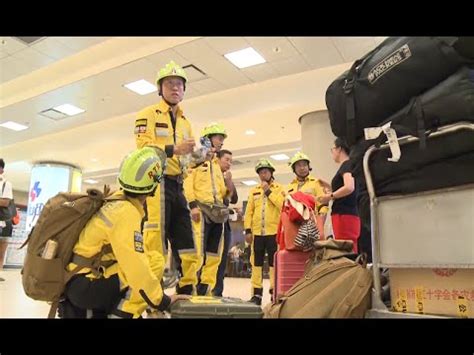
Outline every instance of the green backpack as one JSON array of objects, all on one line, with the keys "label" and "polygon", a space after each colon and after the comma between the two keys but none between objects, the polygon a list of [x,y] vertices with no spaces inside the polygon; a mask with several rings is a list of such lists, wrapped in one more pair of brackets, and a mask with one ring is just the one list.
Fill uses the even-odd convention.
[{"label": "green backpack", "polygon": [[372,272],[366,268],[365,254],[360,255],[355,261],[349,259],[354,256],[352,252],[352,241],[346,240],[334,240],[330,239],[315,242],[316,251],[314,256],[307,261],[304,276],[300,279],[274,303],[264,309],[264,318],[363,318],[370,307],[372,279]]},{"label": "green backpack", "polygon": [[103,192],[93,189],[87,190],[87,194],[71,193],[60,193],[48,200],[43,209],[35,226],[22,246],[28,245],[23,267],[21,272],[23,288],[27,296],[36,300],[51,302],[52,306],[48,317],[54,318],[58,304],[67,283],[77,272],[86,267],[96,270],[101,266],[109,266],[101,261],[102,256],[113,251],[108,243],[99,253],[90,258],[79,257],[80,262],[74,262],[79,265],[72,271],[67,271],[66,267],[71,261],[73,254],[73,249],[79,238],[81,232],[88,222],[103,205],[106,201],[124,200],[123,197],[109,196],[110,189],[106,185]]}]

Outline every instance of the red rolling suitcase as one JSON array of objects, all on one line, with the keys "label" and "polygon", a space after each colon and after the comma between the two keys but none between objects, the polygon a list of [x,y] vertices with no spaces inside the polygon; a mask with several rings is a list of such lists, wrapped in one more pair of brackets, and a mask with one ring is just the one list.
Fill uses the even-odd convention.
[{"label": "red rolling suitcase", "polygon": [[303,276],[305,268],[306,262],[309,258],[310,252],[297,251],[295,250],[289,251],[284,249],[276,252],[274,257],[275,273],[275,287],[273,297],[273,301],[277,300],[282,294],[288,290]]}]

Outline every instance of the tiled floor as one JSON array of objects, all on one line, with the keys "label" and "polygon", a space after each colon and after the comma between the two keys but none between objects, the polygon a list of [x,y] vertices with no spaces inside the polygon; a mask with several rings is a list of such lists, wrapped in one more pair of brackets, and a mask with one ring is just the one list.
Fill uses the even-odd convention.
[{"label": "tiled floor", "polygon": [[[5,281],[0,281],[0,318],[46,318],[50,307],[47,303],[33,300],[29,298],[24,294],[21,279],[20,270],[15,269],[0,270],[0,277],[5,279]],[[247,300],[251,298],[250,283],[250,279],[246,278],[225,278],[224,296],[231,297],[235,297]],[[264,289],[263,306],[270,302],[270,296],[268,292],[269,286],[269,279],[264,279]],[[172,290],[166,290],[167,294],[173,292]]]}]

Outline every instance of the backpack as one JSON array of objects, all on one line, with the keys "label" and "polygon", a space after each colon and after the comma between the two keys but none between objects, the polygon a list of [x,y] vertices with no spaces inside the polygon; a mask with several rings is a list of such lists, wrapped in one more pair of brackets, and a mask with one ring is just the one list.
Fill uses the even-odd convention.
[{"label": "backpack", "polygon": [[474,41],[474,37],[389,37],[373,50],[359,60],[355,61],[351,68],[335,80],[327,89],[326,98],[331,128],[335,136],[342,138],[351,146],[359,139],[363,137],[363,129],[367,127],[374,127],[408,104],[412,98],[421,94],[447,78],[462,66],[474,62],[474,56],[470,58]]},{"label": "backpack", "polygon": [[[87,267],[95,269],[102,265],[100,260],[103,255],[112,252],[110,245],[106,245],[98,254],[90,258],[82,258],[77,267],[71,271],[67,271],[66,267],[71,261],[73,254],[73,249],[79,238],[81,232],[88,222],[106,201],[124,200],[124,197],[114,196],[107,197],[110,191],[106,185],[103,192],[95,189],[87,189],[87,194],[71,193],[60,193],[48,200],[41,213],[35,226],[31,231],[26,241],[20,248],[28,245],[23,267],[21,272],[24,291],[27,296],[36,300],[52,302],[49,318],[54,317],[58,303],[68,281],[83,268]],[[45,250],[45,246],[55,245],[54,255],[51,250]],[[45,256],[48,253],[52,255]]]},{"label": "backpack", "polygon": [[372,283],[372,273],[366,267],[365,254],[359,255],[355,261],[348,258],[356,255],[352,253],[353,241],[345,240],[329,240],[315,242],[316,252],[307,262],[304,274],[298,281],[273,304],[269,305],[264,311],[264,318],[363,318],[370,305],[370,294]]}]

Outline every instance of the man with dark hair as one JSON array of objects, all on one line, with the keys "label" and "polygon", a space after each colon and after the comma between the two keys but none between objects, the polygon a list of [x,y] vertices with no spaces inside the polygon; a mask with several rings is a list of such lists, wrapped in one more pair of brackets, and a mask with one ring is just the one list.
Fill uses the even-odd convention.
[{"label": "man with dark hair", "polygon": [[[5,166],[5,161],[0,157],[0,207],[7,207],[13,198],[12,186],[11,182],[7,181],[3,175]],[[11,237],[13,229],[12,220],[0,220],[0,270],[3,269],[3,265],[6,251],[8,244],[3,238],[6,237]],[[0,278],[0,281],[4,281],[4,279]]]},{"label": "man with dark hair", "polygon": [[[222,171],[227,188],[231,193],[230,199],[225,197],[224,204],[228,206],[231,202],[233,204],[237,203],[238,199],[237,191],[232,180],[232,175],[230,171],[232,164],[232,153],[228,150],[222,149],[217,154],[218,162]],[[224,242],[222,255],[217,274],[216,284],[213,291],[213,295],[216,296],[222,297],[223,293],[224,285],[225,269],[226,271],[228,253],[230,248],[230,243],[232,238],[232,234],[229,220],[227,220],[224,225]]]}]

